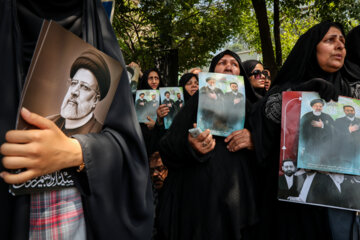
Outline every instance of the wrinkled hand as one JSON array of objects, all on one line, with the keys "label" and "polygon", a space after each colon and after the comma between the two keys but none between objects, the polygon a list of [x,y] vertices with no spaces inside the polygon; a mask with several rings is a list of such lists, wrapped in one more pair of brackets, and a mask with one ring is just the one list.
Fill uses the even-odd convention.
[{"label": "wrinkled hand", "polygon": [[318,121],[313,120],[311,123],[312,126],[315,127],[319,128],[323,128],[324,124],[321,119]]},{"label": "wrinkled hand", "polygon": [[151,118],[148,116],[147,115],[147,119],[150,121],[145,123],[145,125],[149,128],[147,129],[152,130],[153,129],[155,125],[155,121]]},{"label": "wrinkled hand", "polygon": [[8,169],[27,169],[17,174],[13,174],[6,171],[1,172],[0,176],[9,184],[17,184],[26,182],[28,180],[69,167],[79,166],[83,161],[81,146],[77,140],[66,136],[53,122],[47,119],[29,111],[23,108],[21,111],[21,115],[25,121],[39,128],[40,129],[22,130],[12,130],[7,132],[5,138],[7,142],[1,146],[1,152],[4,156],[2,160],[3,166]]},{"label": "wrinkled hand", "polygon": [[[210,133],[210,130],[208,129],[204,131],[196,138],[192,137],[189,132],[188,136],[188,140],[190,144],[191,147],[199,153],[202,154],[206,154],[213,150],[214,149],[216,144],[215,140]],[[194,128],[196,128],[196,124],[194,122]]]},{"label": "wrinkled hand", "polygon": [[158,121],[159,123],[163,123],[163,118],[168,115],[169,111],[170,111],[168,107],[167,108],[166,104],[163,104],[159,105],[159,106],[157,110],[157,115]]},{"label": "wrinkled hand", "polygon": [[294,91],[314,91],[318,92],[321,98],[328,102],[331,100],[338,101],[338,96],[339,94],[332,83],[325,80],[321,78],[314,78],[299,85],[291,89]]},{"label": "wrinkled hand", "polygon": [[227,143],[228,143],[227,148],[230,152],[235,152],[241,149],[248,148],[246,149],[252,150],[255,148],[251,139],[251,135],[250,131],[246,129],[242,129],[242,130],[235,131],[230,134],[224,141]]}]

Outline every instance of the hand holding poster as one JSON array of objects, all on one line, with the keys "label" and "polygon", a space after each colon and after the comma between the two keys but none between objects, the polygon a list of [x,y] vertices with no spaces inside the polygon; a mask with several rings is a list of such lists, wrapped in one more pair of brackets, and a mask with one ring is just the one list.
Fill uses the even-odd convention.
[{"label": "hand holding poster", "polygon": [[182,87],[162,87],[164,88],[159,88],[160,92],[161,99],[161,103],[162,105],[166,105],[169,109],[169,113],[165,116],[164,121],[164,125],[165,129],[168,129],[177,113],[183,107],[184,103],[183,91]]},{"label": "hand holding poster", "polygon": [[[19,112],[23,106],[30,111],[53,121],[60,130],[67,136],[78,134],[94,133],[101,131],[105,119],[113,99],[123,70],[119,62],[106,55],[54,22],[45,21],[41,30],[31,64],[29,68],[19,106]],[[10,191],[15,194],[20,194],[32,192],[50,190],[74,186],[70,171],[62,170],[53,173],[44,175],[21,184],[11,185]],[[17,129],[28,129],[33,127],[23,120],[18,113]]]},{"label": "hand holding poster", "polygon": [[[278,198],[283,201],[287,201],[299,203],[332,207],[358,211],[360,208],[360,176],[341,174],[339,169],[345,170],[343,158],[348,156],[349,151],[343,156],[344,152],[339,147],[341,143],[350,143],[339,133],[336,122],[349,116],[353,121],[357,120],[348,107],[350,105],[357,109],[358,100],[344,97],[339,97],[338,103],[330,102],[330,103],[324,103],[317,94],[304,92],[283,92],[282,100],[281,149],[280,160]],[[305,123],[310,128],[319,128],[325,131],[318,134],[314,129],[309,133],[305,133],[306,129]],[[356,130],[350,122],[346,127],[347,131]],[[307,163],[311,162],[311,167],[304,169],[301,161]],[[313,137],[317,138],[311,143],[315,145],[310,147],[306,142]],[[326,111],[324,107],[325,104],[329,107]],[[321,146],[326,142],[329,146]],[[313,165],[316,169],[321,171],[312,170]],[[323,114],[322,118],[316,118]],[[311,156],[308,152],[312,152]]]},{"label": "hand holding poster", "polygon": [[145,123],[151,121],[151,120],[156,121],[157,117],[157,115],[156,111],[159,106],[159,90],[137,90],[136,93],[135,104],[135,108],[138,120],[141,123]]}]

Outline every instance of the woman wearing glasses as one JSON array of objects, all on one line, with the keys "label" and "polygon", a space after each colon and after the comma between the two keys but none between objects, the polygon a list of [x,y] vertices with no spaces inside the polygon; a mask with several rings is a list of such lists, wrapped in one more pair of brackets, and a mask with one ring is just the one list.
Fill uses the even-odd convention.
[{"label": "woman wearing glasses", "polygon": [[268,78],[268,72],[264,70],[263,64],[260,62],[256,60],[249,60],[242,62],[249,80],[254,89],[256,93],[260,98],[265,95],[266,91],[265,86],[266,79]]}]

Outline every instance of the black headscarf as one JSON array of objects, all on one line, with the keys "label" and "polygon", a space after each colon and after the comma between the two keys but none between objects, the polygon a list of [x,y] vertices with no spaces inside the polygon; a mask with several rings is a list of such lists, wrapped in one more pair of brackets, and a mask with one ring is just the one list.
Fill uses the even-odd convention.
[{"label": "black headscarf", "polygon": [[[193,123],[197,123],[197,115],[199,96],[199,91],[197,91],[186,103],[184,107],[182,108],[174,119],[166,135],[160,142],[160,149],[163,149],[161,153],[163,155],[171,152],[171,156],[165,156],[164,162],[167,166],[175,168],[181,166],[186,165],[187,162],[186,159],[192,159],[192,157],[190,156],[175,158],[174,156],[184,156],[184,149],[188,144],[187,136],[188,134],[188,129],[193,128]],[[214,57],[211,62],[209,69],[209,72],[214,72],[216,66],[220,59],[225,55],[229,55],[234,57],[239,64],[240,68],[240,73],[244,78],[245,87],[247,103],[246,106],[246,112],[249,113],[251,103],[250,105],[251,100],[256,101],[258,100],[253,89],[246,76],[245,71],[241,63],[240,57],[235,53],[229,50],[225,50]],[[167,162],[167,159],[171,159],[171,162]],[[247,120],[245,126],[245,128],[247,124]],[[176,161],[177,158],[179,162]],[[250,97],[250,101],[248,101]]]},{"label": "black headscarf", "polygon": [[[259,64],[263,65],[262,64],[260,61],[254,60],[248,60],[243,62],[243,66],[245,70],[247,76],[249,77],[249,76],[252,72],[258,63]],[[265,87],[263,88],[257,88],[253,87],[255,92],[258,96],[258,98],[262,98],[266,93]],[[251,81],[250,78],[249,81]]]},{"label": "black headscarf", "polygon": [[209,68],[209,72],[214,72],[217,64],[223,56],[228,55],[229,55],[235,58],[235,59],[238,63],[240,68],[240,75],[243,76],[244,80],[245,87],[246,99],[253,103],[259,100],[259,96],[256,95],[254,90],[249,81],[246,75],[246,72],[241,61],[241,58],[234,52],[230,50],[226,50],[222,52],[213,57]]},{"label": "black headscarf", "polygon": [[198,76],[196,74],[190,73],[186,73],[182,75],[179,82],[179,86],[183,88],[184,96],[185,103],[187,100],[188,102],[188,99],[192,96],[186,91],[185,87],[186,83],[192,78],[195,77],[198,82]]},{"label": "black headscarf", "polygon": [[149,85],[148,82],[148,77],[151,72],[156,72],[158,74],[159,78],[159,84],[157,88],[158,90],[160,86],[161,87],[164,87],[164,85],[162,81],[160,73],[156,68],[151,68],[153,69],[146,70],[143,74],[143,75],[139,81],[137,90],[152,89]]},{"label": "black headscarf", "polygon": [[[118,87],[104,124],[104,130],[100,133],[73,136],[81,143],[85,161],[89,159],[93,160],[86,172],[74,173],[74,180],[77,186],[81,189],[86,226],[86,239],[108,239],[121,237],[125,239],[150,239],[153,221],[153,209],[151,185],[147,160],[140,129],[136,121],[133,99],[129,90],[129,82],[127,74],[123,71]],[[100,0],[49,0],[45,1],[33,0],[1,0],[0,5],[0,36],[7,36],[0,38],[0,94],[1,102],[6,103],[0,106],[0,143],[5,142],[5,132],[15,127],[16,115],[25,77],[40,30],[44,19],[52,19],[87,42],[120,62],[123,69],[125,69],[125,62],[106,12]],[[29,239],[30,207],[30,195],[13,196],[8,193],[8,185],[0,178],[0,204],[2,208],[0,216],[0,230],[2,239]],[[0,172],[4,168],[0,162]]]},{"label": "black headscarf", "polygon": [[353,29],[347,34],[346,39],[346,43],[347,55],[345,59],[345,63],[342,72],[343,77],[350,83],[356,82],[360,82],[360,25]]},{"label": "black headscarf", "polygon": [[[316,48],[318,44],[323,38],[331,27],[335,27],[339,29],[345,37],[342,25],[334,22],[324,21],[310,28],[305,34],[301,35],[289,55],[276,77],[273,84],[280,87],[281,91],[296,87],[300,84],[314,78],[321,78],[333,83],[337,90],[345,96],[348,90],[342,83],[340,71],[333,73],[328,73],[321,69],[317,61],[316,52]],[[269,95],[275,92],[270,90]],[[272,88],[279,90],[279,88]]]}]

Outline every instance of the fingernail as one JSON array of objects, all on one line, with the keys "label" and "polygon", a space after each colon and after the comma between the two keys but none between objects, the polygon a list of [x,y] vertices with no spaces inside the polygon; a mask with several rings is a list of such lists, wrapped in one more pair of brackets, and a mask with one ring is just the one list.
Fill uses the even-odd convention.
[{"label": "fingernail", "polygon": [[0,175],[1,178],[3,178],[5,174],[4,172],[1,172]]},{"label": "fingernail", "polygon": [[21,112],[23,116],[28,117],[30,116],[30,111],[24,107],[22,107]]}]

